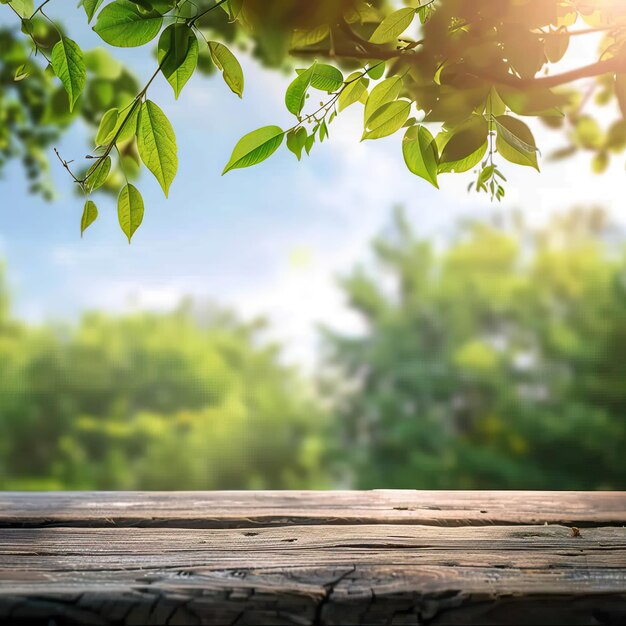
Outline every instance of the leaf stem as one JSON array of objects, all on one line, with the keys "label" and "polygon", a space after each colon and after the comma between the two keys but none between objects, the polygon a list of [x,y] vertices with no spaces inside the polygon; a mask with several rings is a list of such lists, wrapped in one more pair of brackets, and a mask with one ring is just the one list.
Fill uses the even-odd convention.
[{"label": "leaf stem", "polygon": [[118,129],[111,140],[108,143],[104,153],[97,158],[96,162],[89,170],[83,179],[77,182],[84,184],[87,180],[96,170],[99,165],[111,152],[116,145],[117,140],[134,111],[146,94],[150,86],[162,68],[168,56],[169,50],[164,56],[159,65],[146,84],[142,89],[135,97],[133,102],[129,110]]},{"label": "leaf stem", "polygon": [[[29,31],[28,36],[32,41],[34,45],[36,50],[41,54],[48,63],[51,63],[51,61],[46,54],[45,54],[40,46]],[[25,18],[10,4],[8,4],[9,7],[17,16],[19,19],[23,27],[25,20],[31,18]]]},{"label": "leaf stem", "polygon": [[50,0],[44,0],[44,2],[37,7],[31,15],[29,19],[33,19],[36,14],[42,10],[44,6],[50,2]]}]

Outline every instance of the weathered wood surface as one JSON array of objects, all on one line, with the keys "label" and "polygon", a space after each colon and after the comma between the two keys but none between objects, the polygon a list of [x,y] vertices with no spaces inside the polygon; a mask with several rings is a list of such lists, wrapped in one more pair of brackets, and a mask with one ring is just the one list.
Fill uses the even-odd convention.
[{"label": "weathered wood surface", "polygon": [[626,624],[626,493],[373,491],[369,492],[0,493],[0,623],[81,624],[501,624]]}]

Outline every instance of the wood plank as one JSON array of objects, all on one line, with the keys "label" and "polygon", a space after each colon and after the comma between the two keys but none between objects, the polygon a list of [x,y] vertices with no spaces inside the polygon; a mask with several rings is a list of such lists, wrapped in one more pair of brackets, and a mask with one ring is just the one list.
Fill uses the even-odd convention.
[{"label": "wood plank", "polygon": [[359,525],[355,526],[309,526],[260,529],[254,533],[230,529],[195,529],[103,528],[0,529],[0,567],[9,575],[18,568],[25,570],[84,571],[112,569],[117,566],[121,569],[212,567],[217,568],[319,566],[325,565],[361,564],[395,565],[416,563],[463,566],[491,566],[528,568],[580,566],[626,568],[626,528],[607,527],[581,530],[580,536],[573,536],[571,529],[563,526],[521,526],[437,528],[426,526]]},{"label": "wood plank", "polygon": [[370,491],[292,492],[279,491],[245,492],[15,492],[0,493],[0,526],[39,526],[43,525],[86,526],[165,526],[169,527],[236,528],[292,524],[425,524],[441,526],[506,524],[626,525],[626,492],[559,492],[374,490]]},{"label": "wood plank", "polygon": [[364,624],[626,624],[626,495],[622,493],[573,493],[376,491],[372,492],[303,492],[1,494],[0,499],[0,623],[73,625],[166,624],[284,624],[297,625]]},{"label": "wood plank", "polygon": [[[80,609],[79,623],[113,623],[115,615],[125,610],[134,611],[134,619],[122,623],[166,623],[153,614],[156,607],[162,601],[174,611],[183,610],[186,618],[179,623],[232,623],[242,614],[247,618],[239,623],[338,624],[389,624],[399,615],[411,616],[411,623],[417,624],[426,618],[431,623],[552,623],[546,617],[558,614],[560,619],[554,623],[622,624],[626,611],[626,574],[597,569],[549,569],[520,571],[504,569],[404,565],[400,566],[348,566],[280,569],[262,568],[192,572],[164,570],[134,571],[114,570],[85,577],[79,572],[67,572],[32,582],[0,587],[0,620],[41,615],[47,618],[65,616],[68,609]],[[513,599],[519,603],[513,615],[503,621],[501,611],[492,607]],[[474,621],[477,608],[486,603],[497,619]],[[597,615],[604,610],[607,616],[604,621],[597,621]],[[450,610],[456,614],[452,621]]]}]

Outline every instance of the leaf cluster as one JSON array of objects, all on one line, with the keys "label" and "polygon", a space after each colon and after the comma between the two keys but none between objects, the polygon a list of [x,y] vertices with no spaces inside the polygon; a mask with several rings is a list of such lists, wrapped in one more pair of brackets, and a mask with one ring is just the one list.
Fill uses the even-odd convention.
[{"label": "leaf cluster", "polygon": [[[149,87],[159,75],[169,82],[177,99],[196,72],[218,71],[234,95],[244,96],[243,68],[227,43],[239,44],[271,66],[284,67],[286,58],[295,59],[294,76],[285,93],[285,109],[295,118],[292,124],[270,124],[247,134],[236,144],[223,172],[255,165],[269,158],[283,143],[299,159],[329,137],[331,124],[342,111],[359,103],[364,106],[362,140],[378,140],[403,132],[401,148],[408,170],[438,188],[441,174],[474,171],[476,179],[468,186],[499,201],[505,196],[503,164],[539,168],[540,151],[525,117],[539,119],[551,127],[562,129],[569,142],[552,158],[563,158],[581,150],[591,151],[593,170],[602,173],[612,157],[626,149],[626,16],[612,3],[583,2],[579,0],[476,0],[408,0],[402,9],[382,0],[368,4],[362,0],[321,1],[304,5],[296,0],[200,0],[83,0],[82,7],[94,30],[109,47],[125,48],[157,43],[157,68],[143,88],[136,87],[128,72],[102,48],[84,53],[73,39],[59,31],[45,43],[34,33],[44,5],[35,8],[25,0],[4,0],[19,18],[37,53],[49,49],[48,66],[62,84],[65,117],[70,121],[77,107],[98,126],[93,165],[75,174],[66,160],[62,163],[87,195],[99,187],[130,195],[129,180],[135,178],[142,164],[153,173],[166,195],[176,173],[178,160],[174,132],[164,112],[148,96]],[[562,74],[552,68],[567,56],[572,38],[598,33],[603,37],[597,60]],[[600,105],[615,104],[620,116],[607,122],[584,110],[590,99]],[[25,83],[28,73],[22,65],[15,68],[16,83]],[[123,231],[129,239],[134,232],[124,207]],[[584,92],[578,83],[582,77],[592,81]],[[97,185],[89,181],[98,170]]]}]

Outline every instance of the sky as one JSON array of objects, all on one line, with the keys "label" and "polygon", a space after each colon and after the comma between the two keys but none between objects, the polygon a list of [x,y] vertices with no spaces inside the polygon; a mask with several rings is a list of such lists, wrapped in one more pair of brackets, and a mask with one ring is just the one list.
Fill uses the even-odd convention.
[{"label": "sky", "polygon": [[[359,331],[359,320],[347,309],[336,279],[367,258],[369,241],[390,223],[392,207],[402,205],[419,233],[442,239],[449,235],[461,217],[487,218],[496,210],[485,195],[467,194],[466,187],[473,175],[442,175],[439,191],[406,170],[401,153],[401,133],[381,140],[360,142],[363,109],[357,104],[344,111],[330,127],[330,138],[299,163],[284,147],[262,164],[220,175],[238,138],[251,130],[271,123],[289,127],[292,123],[283,103],[285,89],[292,78],[263,69],[252,59],[240,55],[246,81],[243,101],[229,91],[219,75],[209,78],[194,76],[175,102],[170,86],[159,76],[148,93],[172,121],[178,142],[179,170],[167,200],[151,174],[145,172],[136,183],[143,195],[147,211],[130,247],[118,226],[115,198],[99,198],[99,217],[81,239],[79,231],[82,202],[59,163],[50,158],[58,199],[49,203],[27,193],[27,182],[18,163],[8,167],[0,181],[0,258],[6,262],[15,315],[33,322],[74,318],[86,310],[172,309],[186,296],[235,308],[245,320],[261,314],[271,319],[274,335],[287,345],[288,359],[309,366],[315,363],[318,322],[349,332]],[[551,212],[579,204],[597,204],[606,207],[618,222],[626,221],[623,207],[624,157],[613,160],[608,172],[599,177],[590,172],[588,155],[562,162],[542,164],[542,172],[503,164],[509,181],[503,210],[522,209],[530,221],[543,221]],[[50,16],[61,20],[81,46],[89,48],[101,43],[87,27],[84,13],[69,2],[50,3]],[[57,147],[65,159],[80,158],[89,151],[87,130],[76,124]],[[155,66],[149,50],[111,51],[141,77],[149,77]],[[560,136],[534,124],[535,136],[544,154],[563,144]],[[590,49],[579,48],[569,55],[569,64],[583,62]],[[8,7],[0,9],[0,26],[13,23]]]}]

